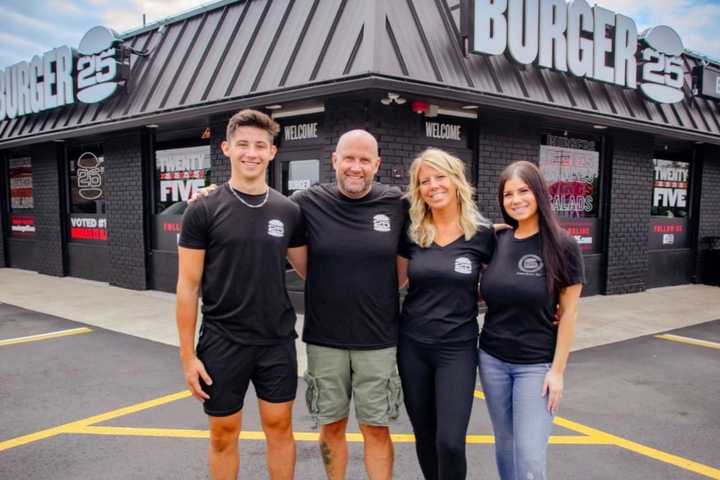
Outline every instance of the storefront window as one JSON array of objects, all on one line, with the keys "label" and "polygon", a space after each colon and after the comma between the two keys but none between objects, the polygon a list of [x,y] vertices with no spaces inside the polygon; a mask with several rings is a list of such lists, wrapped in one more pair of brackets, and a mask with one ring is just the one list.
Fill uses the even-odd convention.
[{"label": "storefront window", "polygon": [[684,218],[688,216],[688,192],[690,165],[688,162],[659,159],[653,159],[654,174],[651,215],[672,218]]},{"label": "storefront window", "polygon": [[540,148],[539,166],[548,184],[553,207],[559,216],[563,217],[580,218],[597,217],[599,210],[599,150],[597,141],[585,139],[551,135],[546,135]]},{"label": "storefront window", "polygon": [[11,211],[26,211],[33,208],[33,193],[32,174],[31,157],[23,157],[21,158],[13,158],[9,160],[10,204]]},{"label": "storefront window", "polygon": [[36,230],[34,222],[33,207],[34,209],[32,174],[32,163],[30,157],[19,157],[9,159],[8,163],[10,223],[10,232],[13,237],[32,237]]},{"label": "storefront window", "polygon": [[79,147],[72,147],[68,150],[69,172],[70,214],[70,240],[88,242],[104,242],[108,240],[105,198],[105,176],[103,150],[101,145],[86,145]]},{"label": "storefront window", "polygon": [[156,176],[155,181],[156,215],[181,215],[187,206],[187,200],[199,189],[209,185],[211,166],[210,145],[166,149],[156,151],[155,160]]},{"label": "storefront window", "polygon": [[653,177],[652,200],[649,238],[649,250],[657,250],[679,248],[687,248],[689,244],[688,229],[689,205],[689,187],[690,163],[677,160],[660,159],[654,158],[653,163]]},{"label": "storefront window", "polygon": [[292,194],[294,191],[307,189],[313,185],[319,183],[319,160],[313,159],[308,160],[295,160],[283,162],[282,171],[282,182],[283,194],[288,195]]}]

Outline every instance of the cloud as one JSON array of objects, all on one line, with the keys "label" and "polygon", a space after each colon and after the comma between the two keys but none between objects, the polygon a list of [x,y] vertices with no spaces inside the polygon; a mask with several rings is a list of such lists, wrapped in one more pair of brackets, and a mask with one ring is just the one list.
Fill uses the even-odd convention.
[{"label": "cloud", "polygon": [[[20,49],[33,51],[36,54],[40,54],[50,49],[42,44],[35,42],[7,32],[0,32],[0,44],[13,47],[16,49]],[[26,60],[30,60],[29,56]]]}]

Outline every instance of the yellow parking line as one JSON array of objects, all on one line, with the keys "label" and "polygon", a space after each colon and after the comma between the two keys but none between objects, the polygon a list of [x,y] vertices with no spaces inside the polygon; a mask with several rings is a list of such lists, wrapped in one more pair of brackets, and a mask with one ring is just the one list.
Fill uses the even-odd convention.
[{"label": "yellow parking line", "polygon": [[660,334],[654,336],[657,338],[677,342],[692,345],[705,347],[720,350],[720,343],[704,340],[670,334]]},{"label": "yellow parking line", "polygon": [[[78,426],[65,428],[62,433],[119,436],[161,437],[170,438],[209,438],[209,430],[187,429],[158,428],[117,427],[99,426]],[[604,445],[609,444],[606,440],[584,435],[569,435],[565,436],[551,436],[550,444],[595,445]],[[465,438],[468,444],[494,444],[494,437],[490,435],[469,435]],[[294,432],[294,436],[297,441],[318,441],[320,434],[312,432]],[[264,432],[254,431],[243,431],[240,435],[240,440],[265,440]],[[416,440],[413,434],[391,434],[392,442],[397,443],[411,443]],[[359,443],[363,441],[362,433],[346,433],[346,439],[350,442]]]},{"label": "yellow parking line", "polygon": [[615,435],[574,422],[557,416],[554,422],[558,425],[575,431],[581,433],[606,440],[608,443],[619,447],[680,468],[714,479],[720,479],[720,469],[712,467],[675,455],[634,442]]},{"label": "yellow parking line", "polygon": [[10,339],[0,340],[0,346],[12,345],[56,338],[93,332],[90,328],[84,327],[77,328],[52,332],[28,336],[21,337]]},{"label": "yellow parking line", "polygon": [[177,393],[140,403],[121,408],[108,412],[44,430],[0,442],[0,452],[19,446],[27,444],[61,434],[70,432],[76,429],[127,415],[185,398],[190,396],[190,391],[182,391]]}]

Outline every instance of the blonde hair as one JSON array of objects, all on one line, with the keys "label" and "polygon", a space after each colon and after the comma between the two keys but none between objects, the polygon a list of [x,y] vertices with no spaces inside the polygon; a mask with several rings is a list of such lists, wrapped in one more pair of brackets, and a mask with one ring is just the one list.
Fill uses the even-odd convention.
[{"label": "blonde hair", "polygon": [[458,199],[459,222],[466,241],[472,238],[480,225],[489,225],[488,221],[479,212],[473,198],[474,189],[467,181],[464,170],[464,163],[459,159],[442,150],[434,148],[429,148],[422,152],[413,162],[410,167],[410,181],[407,194],[410,204],[409,214],[411,222],[408,231],[409,238],[418,245],[424,248],[429,247],[434,240],[437,231],[433,222],[431,209],[422,198],[420,191],[419,170],[422,165],[426,165],[445,174],[456,188]]}]

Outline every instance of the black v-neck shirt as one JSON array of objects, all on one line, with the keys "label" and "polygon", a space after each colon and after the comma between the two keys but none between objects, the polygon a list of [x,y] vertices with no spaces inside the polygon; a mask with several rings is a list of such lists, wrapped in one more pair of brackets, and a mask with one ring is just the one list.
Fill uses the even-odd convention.
[{"label": "black v-neck shirt", "polygon": [[[553,325],[559,292],[549,293],[546,284],[545,272],[540,245],[540,233],[524,239],[515,239],[513,230],[498,231],[495,253],[481,280],[481,292],[488,308],[484,321],[479,346],[487,353],[508,363],[527,364],[552,362],[556,346],[557,328]],[[571,236],[563,235],[562,242],[564,266],[568,281],[567,286],[585,282],[583,259],[577,242]]]},{"label": "black v-neck shirt", "polygon": [[344,349],[378,349],[397,345],[399,305],[396,259],[400,237],[405,225],[407,207],[398,188],[376,183],[364,198],[354,199],[342,195],[335,184],[318,185],[292,194],[291,199],[300,205],[307,229],[308,260],[305,293],[306,312],[304,322],[303,341],[310,344]]},{"label": "black v-neck shirt", "polygon": [[489,263],[495,247],[494,233],[488,228],[481,226],[470,240],[465,240],[464,235],[444,246],[433,243],[427,248],[421,247],[407,238],[403,243],[401,255],[409,260],[408,271],[409,285],[407,295],[404,302],[400,325],[400,333],[416,341],[429,344],[446,344],[470,341],[475,342],[478,335],[478,281],[483,265]]},{"label": "black v-neck shirt", "polygon": [[[179,242],[180,247],[205,250],[204,270],[202,281],[202,302],[203,328],[209,328],[238,343],[250,345],[269,345],[283,343],[297,337],[294,327],[296,319],[294,310],[287,294],[285,283],[286,248],[304,245],[305,235],[299,207],[277,191],[270,189],[266,203],[258,208],[251,208],[241,202],[225,183],[217,192],[193,202],[185,212]],[[242,195],[245,202],[259,204],[265,196]]]}]

